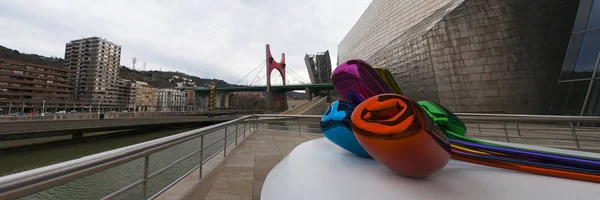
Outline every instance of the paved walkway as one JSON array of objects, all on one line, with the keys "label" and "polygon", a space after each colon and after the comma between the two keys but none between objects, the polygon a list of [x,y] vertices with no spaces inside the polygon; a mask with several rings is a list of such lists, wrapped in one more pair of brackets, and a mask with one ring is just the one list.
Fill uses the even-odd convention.
[{"label": "paved walkway", "polygon": [[307,101],[293,108],[287,110],[281,113],[281,114],[294,115],[299,115],[304,113],[305,111],[321,101],[323,98],[327,98],[325,97],[318,96],[309,101]]},{"label": "paved walkway", "polygon": [[[238,145],[233,151],[227,151],[227,157],[223,160],[222,154],[217,156],[203,167],[203,179],[198,179],[199,172],[194,172],[157,199],[190,199],[221,200],[259,200],[262,186],[267,175],[274,166],[284,157],[292,151],[297,145],[310,140],[323,137],[323,134],[312,134],[304,133],[300,134],[291,132],[280,132],[260,130],[255,132]],[[209,168],[217,168],[212,170]]]}]

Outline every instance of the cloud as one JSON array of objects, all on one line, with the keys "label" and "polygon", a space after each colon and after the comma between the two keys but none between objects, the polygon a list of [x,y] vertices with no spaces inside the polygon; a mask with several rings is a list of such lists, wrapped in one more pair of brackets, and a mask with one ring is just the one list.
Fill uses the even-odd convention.
[{"label": "cloud", "polygon": [[[23,1],[0,1],[0,44],[24,52],[52,56],[63,57],[65,44],[70,41],[84,37],[99,36],[122,46],[121,64],[130,67],[132,58],[137,57],[138,63],[135,68],[141,67],[141,62],[146,62],[147,69],[157,69],[179,71],[202,77],[223,79],[235,83],[248,73],[265,59],[265,44],[269,43],[277,61],[282,52],[286,54],[286,59],[289,68],[301,75],[303,80],[309,81],[303,59],[305,53],[314,53],[329,50],[334,66],[336,60],[337,46],[371,1],[367,0],[331,0],[327,1],[311,0],[300,1],[258,0],[237,0],[223,1],[213,0],[157,1],[134,0],[130,1],[114,0],[95,1],[89,0],[74,1],[62,0],[35,0]],[[295,78],[288,76],[288,81]]]}]

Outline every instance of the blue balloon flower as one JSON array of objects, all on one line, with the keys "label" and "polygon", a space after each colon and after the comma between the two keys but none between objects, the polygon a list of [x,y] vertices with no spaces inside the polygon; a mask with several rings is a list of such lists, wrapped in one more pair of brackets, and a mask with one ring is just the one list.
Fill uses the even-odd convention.
[{"label": "blue balloon flower", "polygon": [[341,101],[334,101],[331,105],[327,110],[323,116],[321,122],[321,129],[325,137],[334,143],[342,148],[355,154],[362,157],[371,157],[364,148],[360,145],[353,132],[351,126],[351,120],[350,122],[351,115],[354,109],[353,105],[347,102]]}]

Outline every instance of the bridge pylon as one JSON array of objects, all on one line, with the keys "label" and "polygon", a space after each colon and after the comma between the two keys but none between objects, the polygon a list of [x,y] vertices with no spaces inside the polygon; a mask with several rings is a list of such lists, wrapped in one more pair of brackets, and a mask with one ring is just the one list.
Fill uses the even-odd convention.
[{"label": "bridge pylon", "polygon": [[287,84],[286,83],[286,73],[285,66],[286,68],[285,57],[285,53],[282,53],[282,57],[280,61],[281,62],[276,62],[273,57],[270,50],[270,46],[268,43],[266,46],[266,58],[267,76],[266,74],[267,82],[267,92],[271,92],[271,79],[270,75],[273,70],[278,70],[282,76],[283,81],[283,85]]},{"label": "bridge pylon", "polygon": [[284,86],[286,83],[286,72],[285,53],[282,53],[282,59],[278,62],[275,61],[271,53],[269,43],[266,46],[266,58],[267,76],[266,74],[267,82],[267,104],[266,106],[268,110],[272,110],[277,112],[287,110],[288,106],[287,105],[287,98],[285,93],[280,93],[272,92],[271,87],[271,78],[270,76],[273,70],[279,71],[282,76]]},{"label": "bridge pylon", "polygon": [[213,113],[215,109],[216,91],[216,86],[215,82],[211,82],[210,87],[209,105],[209,113]]}]

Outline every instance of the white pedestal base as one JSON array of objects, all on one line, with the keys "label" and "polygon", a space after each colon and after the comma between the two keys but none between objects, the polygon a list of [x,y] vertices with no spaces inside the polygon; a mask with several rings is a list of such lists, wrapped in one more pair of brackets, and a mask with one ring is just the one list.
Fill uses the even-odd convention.
[{"label": "white pedestal base", "polygon": [[600,184],[531,174],[489,167],[452,160],[448,164],[444,169],[423,180],[407,178],[396,174],[375,160],[360,158],[342,149],[324,138],[303,143],[297,147],[276,166],[271,171],[266,178],[261,194],[261,200],[372,200],[414,200],[418,199],[465,200],[496,199],[500,200],[513,199],[561,199],[600,199]]}]

